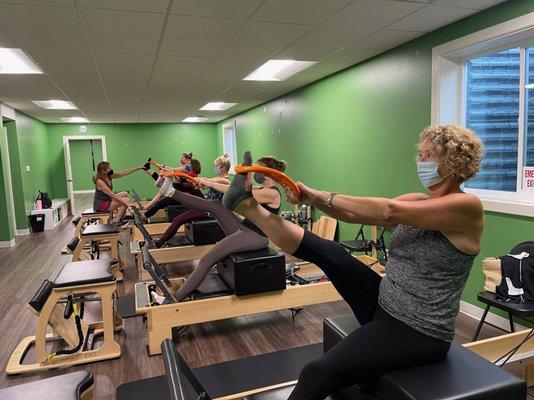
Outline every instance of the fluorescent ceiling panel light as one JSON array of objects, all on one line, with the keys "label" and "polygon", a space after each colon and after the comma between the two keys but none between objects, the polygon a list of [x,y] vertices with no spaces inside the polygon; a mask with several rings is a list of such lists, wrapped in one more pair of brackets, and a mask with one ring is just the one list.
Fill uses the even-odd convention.
[{"label": "fluorescent ceiling panel light", "polygon": [[56,110],[62,110],[77,109],[77,108],[73,103],[69,101],[57,100],[45,100],[41,101],[33,101],[33,103],[40,107],[45,109]]},{"label": "fluorescent ceiling panel light", "polygon": [[0,74],[44,74],[41,70],[23,51],[19,49],[7,48],[0,48]]},{"label": "fluorescent ceiling panel light", "polygon": [[191,123],[204,122],[208,120],[210,118],[206,117],[187,117],[181,122],[187,122]]},{"label": "fluorescent ceiling panel light", "polygon": [[281,81],[286,79],[300,71],[301,71],[315,64],[317,62],[307,61],[285,60],[269,60],[245,78],[243,80],[260,81]]},{"label": "fluorescent ceiling panel light", "polygon": [[232,107],[238,103],[213,102],[210,102],[205,105],[201,108],[198,110],[209,111],[223,111],[228,109]]},{"label": "fluorescent ceiling panel light", "polygon": [[68,117],[64,118],[60,118],[62,121],[70,123],[86,123],[90,122],[89,120],[83,117]]}]

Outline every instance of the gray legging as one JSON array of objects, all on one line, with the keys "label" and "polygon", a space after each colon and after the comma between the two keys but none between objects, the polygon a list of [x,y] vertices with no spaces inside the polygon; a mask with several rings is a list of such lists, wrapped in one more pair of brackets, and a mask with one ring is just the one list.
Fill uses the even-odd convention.
[{"label": "gray legging", "polygon": [[227,256],[236,252],[251,251],[259,250],[268,247],[269,241],[267,237],[261,235],[242,225],[241,219],[235,214],[223,206],[220,201],[205,199],[175,190],[172,198],[188,208],[208,212],[215,216],[220,226],[227,236],[219,242],[207,253],[200,259],[198,264],[176,293],[175,297],[179,302],[185,298],[200,286],[213,266]]}]

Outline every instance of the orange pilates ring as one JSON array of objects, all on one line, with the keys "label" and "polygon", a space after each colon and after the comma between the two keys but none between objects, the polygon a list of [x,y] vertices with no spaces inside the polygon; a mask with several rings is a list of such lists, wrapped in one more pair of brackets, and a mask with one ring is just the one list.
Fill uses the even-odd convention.
[{"label": "orange pilates ring", "polygon": [[177,170],[173,170],[171,171],[162,173],[162,176],[169,178],[183,178],[188,180],[195,184],[197,184],[197,180],[186,173],[182,171]]},{"label": "orange pilates ring", "polygon": [[235,167],[235,172],[238,174],[245,174],[251,172],[255,172],[260,173],[271,178],[283,186],[289,189],[300,199],[300,189],[296,183],[287,175],[275,169],[255,164],[254,165],[248,166],[239,165]]}]

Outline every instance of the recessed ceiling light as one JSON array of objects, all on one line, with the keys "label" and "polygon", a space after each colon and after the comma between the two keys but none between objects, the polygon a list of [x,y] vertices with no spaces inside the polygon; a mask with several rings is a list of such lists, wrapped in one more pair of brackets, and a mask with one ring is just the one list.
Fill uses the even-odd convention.
[{"label": "recessed ceiling light", "polygon": [[206,117],[200,117],[196,116],[194,117],[189,117],[185,118],[182,122],[196,123],[200,122],[204,122],[208,120],[210,118]]},{"label": "recessed ceiling light", "polygon": [[68,117],[64,118],[60,118],[62,121],[70,123],[86,123],[90,122],[89,120],[83,117]]},{"label": "recessed ceiling light", "polygon": [[0,48],[0,74],[43,74],[40,68],[20,49],[8,48]]},{"label": "recessed ceiling light", "polygon": [[47,109],[64,110],[73,109],[77,109],[77,108],[73,103],[69,101],[57,100],[44,100],[40,101],[33,101],[33,103],[40,107]]},{"label": "recessed ceiling light", "polygon": [[198,110],[209,111],[221,111],[226,110],[232,107],[238,103],[213,102],[209,102],[201,108]]},{"label": "recessed ceiling light", "polygon": [[317,62],[307,61],[285,60],[269,60],[264,64],[247,76],[244,80],[259,81],[279,81],[284,80],[297,73],[315,64]]}]

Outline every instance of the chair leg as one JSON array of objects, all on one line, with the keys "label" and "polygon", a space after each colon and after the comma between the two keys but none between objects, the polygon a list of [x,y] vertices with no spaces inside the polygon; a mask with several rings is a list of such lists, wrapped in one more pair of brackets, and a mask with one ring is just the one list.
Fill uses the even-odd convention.
[{"label": "chair leg", "polygon": [[473,342],[476,341],[477,338],[483,325],[488,312],[490,308],[490,305],[488,304],[485,309],[483,314],[481,320],[480,320],[475,333],[472,340]]},{"label": "chair leg", "polygon": [[510,325],[510,329],[511,333],[514,333],[515,332],[513,316],[511,313],[508,313],[509,317]]}]

